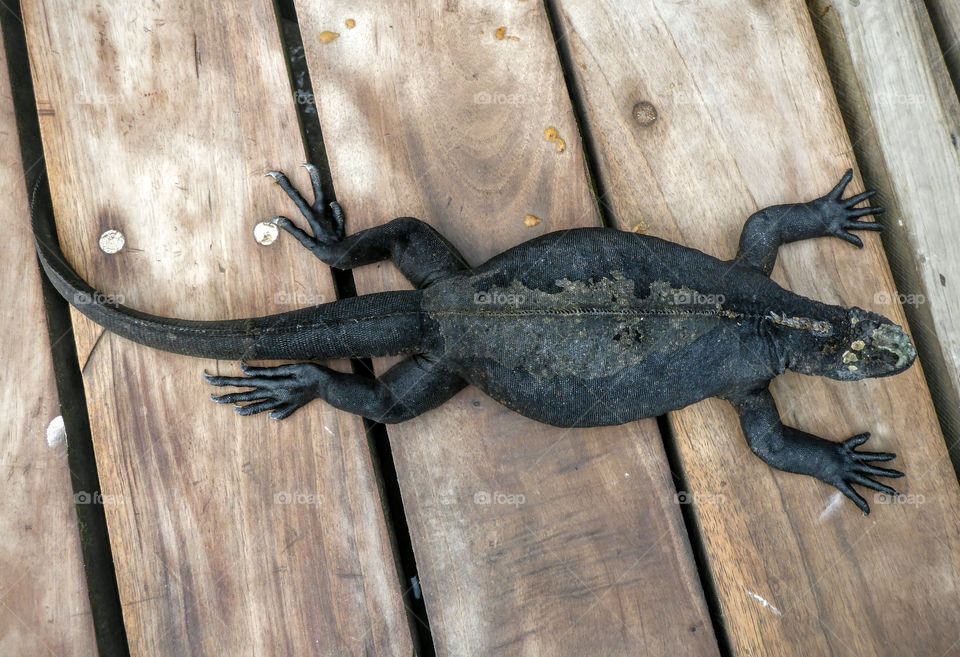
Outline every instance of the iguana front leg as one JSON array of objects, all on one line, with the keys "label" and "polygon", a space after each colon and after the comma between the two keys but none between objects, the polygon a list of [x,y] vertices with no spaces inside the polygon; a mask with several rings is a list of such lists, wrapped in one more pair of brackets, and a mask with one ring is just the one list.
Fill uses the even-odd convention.
[{"label": "iguana front leg", "polygon": [[893,460],[896,455],[892,453],[858,452],[856,448],[868,441],[869,433],[862,433],[839,443],[829,441],[782,424],[776,405],[768,389],[764,387],[746,394],[728,397],[738,411],[742,428],[752,451],[769,465],[780,470],[812,476],[836,488],[855,503],[864,514],[869,514],[869,506],[865,499],[852,488],[854,484],[873,489],[889,495],[897,495],[895,490],[870,478],[874,477],[897,478],[905,475],[900,471],[873,466],[869,463]]},{"label": "iguana front leg", "polygon": [[339,269],[348,269],[388,259],[392,260],[415,287],[423,287],[440,278],[470,268],[453,245],[426,223],[412,217],[402,217],[345,238],[345,214],[338,203],[332,202],[325,207],[319,172],[313,165],[306,164],[313,188],[314,203],[310,205],[282,172],[274,171],[269,173],[293,201],[306,219],[312,231],[312,235],[298,227],[286,216],[273,217],[275,223],[294,237],[305,247],[326,264]]},{"label": "iguana front leg", "polygon": [[766,208],[752,215],[747,221],[742,232],[737,257],[734,261],[736,265],[753,267],[768,275],[772,272],[777,256],[778,249],[782,244],[812,238],[834,236],[862,248],[862,240],[850,231],[857,230],[881,231],[882,226],[875,222],[860,221],[860,218],[884,212],[882,207],[870,207],[856,208],[855,206],[873,196],[876,192],[871,190],[846,199],[842,197],[853,176],[852,170],[848,170],[833,190],[824,196],[808,203],[780,205]]}]

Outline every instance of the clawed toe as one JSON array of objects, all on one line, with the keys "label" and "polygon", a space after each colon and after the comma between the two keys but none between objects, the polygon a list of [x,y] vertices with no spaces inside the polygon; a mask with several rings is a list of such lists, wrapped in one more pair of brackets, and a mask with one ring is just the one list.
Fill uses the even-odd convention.
[{"label": "clawed toe", "polygon": [[884,213],[884,207],[855,207],[859,204],[871,198],[877,194],[876,190],[868,190],[845,199],[843,195],[853,176],[852,168],[846,172],[841,180],[829,194],[819,200],[825,212],[825,216],[829,217],[828,222],[827,232],[860,248],[863,248],[863,240],[850,231],[868,230],[873,231],[881,231],[883,226],[874,220],[870,221],[860,219]]},{"label": "clawed toe", "polygon": [[210,395],[213,402],[220,404],[233,404],[237,413],[244,416],[257,414],[269,411],[272,419],[279,420],[287,418],[301,407],[318,396],[318,383],[321,378],[322,367],[307,363],[290,364],[273,367],[257,367],[242,363],[241,368],[245,375],[240,377],[228,377],[204,373],[205,380],[213,386],[246,388],[247,390],[219,395]]},{"label": "clawed toe", "polygon": [[327,205],[325,203],[319,170],[311,164],[303,164],[310,178],[314,196],[314,201],[311,205],[292,184],[286,175],[279,171],[271,171],[266,174],[273,178],[298,208],[307,221],[313,234],[309,235],[287,218],[282,216],[274,217],[272,221],[291,234],[309,249],[313,251],[319,246],[342,241],[345,235],[345,220],[342,208],[335,201]]},{"label": "clawed toe", "polygon": [[898,478],[905,476],[903,472],[894,469],[872,466],[867,463],[888,461],[895,458],[895,454],[883,452],[857,452],[856,448],[865,443],[870,437],[870,433],[863,433],[852,437],[838,445],[836,452],[836,473],[830,483],[857,505],[864,514],[869,514],[870,510],[867,501],[852,488],[854,484],[880,492],[893,497],[899,493],[893,488],[869,477]]}]

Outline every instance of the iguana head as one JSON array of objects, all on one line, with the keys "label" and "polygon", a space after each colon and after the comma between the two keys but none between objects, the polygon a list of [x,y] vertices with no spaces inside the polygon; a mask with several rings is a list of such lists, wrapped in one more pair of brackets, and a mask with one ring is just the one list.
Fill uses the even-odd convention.
[{"label": "iguana head", "polygon": [[916,357],[916,351],[909,337],[901,327],[881,315],[855,307],[846,309],[827,320],[814,321],[803,318],[776,317],[771,320],[780,326],[788,345],[788,368],[801,373],[828,377],[839,380],[857,380],[898,374],[911,366]]}]

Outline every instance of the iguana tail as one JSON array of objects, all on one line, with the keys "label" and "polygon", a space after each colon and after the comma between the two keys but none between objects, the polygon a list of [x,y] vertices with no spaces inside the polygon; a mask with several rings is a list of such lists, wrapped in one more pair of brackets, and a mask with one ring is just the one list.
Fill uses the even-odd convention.
[{"label": "iguana tail", "polygon": [[93,289],[68,263],[59,246],[55,235],[34,217],[33,226],[39,260],[49,279],[62,296],[82,313],[108,330],[140,344],[165,351],[197,357],[224,359],[326,359],[352,357],[367,357],[418,352],[421,338],[420,290],[396,291],[366,295],[269,316],[245,319],[216,321],[195,321],[154,316],[112,302],[109,297]]}]

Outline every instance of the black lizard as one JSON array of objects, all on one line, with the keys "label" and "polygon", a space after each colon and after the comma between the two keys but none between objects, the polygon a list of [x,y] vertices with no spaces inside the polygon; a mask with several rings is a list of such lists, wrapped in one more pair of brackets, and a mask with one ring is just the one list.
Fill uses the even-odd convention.
[{"label": "black lizard", "polygon": [[82,280],[66,262],[49,227],[34,224],[41,263],[58,291],[80,311],[116,334],[158,349],[205,358],[317,360],[404,354],[410,356],[376,379],[342,373],[312,362],[263,367],[242,366],[244,377],[206,376],[210,384],[250,389],[213,397],[219,403],[234,404],[243,416],[267,411],[280,420],[317,397],[336,407],[384,423],[402,422],[437,406],[471,383],[516,412],[548,424],[566,427],[613,425],[662,414],[710,397],[726,398],[735,406],[751,449],[772,467],[817,478],[839,489],[867,514],[870,507],[852,487],[857,484],[893,495],[895,491],[870,477],[900,477],[903,473],[871,464],[895,458],[894,454],[856,451],[870,436],[865,432],[837,444],[783,424],[767,385],[785,370],[847,381],[890,375],[908,369],[917,354],[902,328],[874,312],[819,303],[785,290],[770,279],[780,244],[831,235],[863,247],[853,230],[880,230],[879,223],[859,220],[882,209],[854,208],[873,192],[842,198],[853,172],[848,171],[830,194],[811,202],[765,208],[747,219],[736,258],[728,262],[666,240],[605,228],[584,228],[550,233],[523,243],[472,269],[450,243],[423,221],[406,217],[345,237],[343,211],[337,203],[324,204],[317,170],[307,164],[314,190],[314,204],[308,203],[281,172],[270,173],[307,219],[312,235],[282,216],[273,220],[328,266],[345,269],[390,259],[417,289],[370,294],[262,318],[203,322],[156,317],[111,303]]}]

